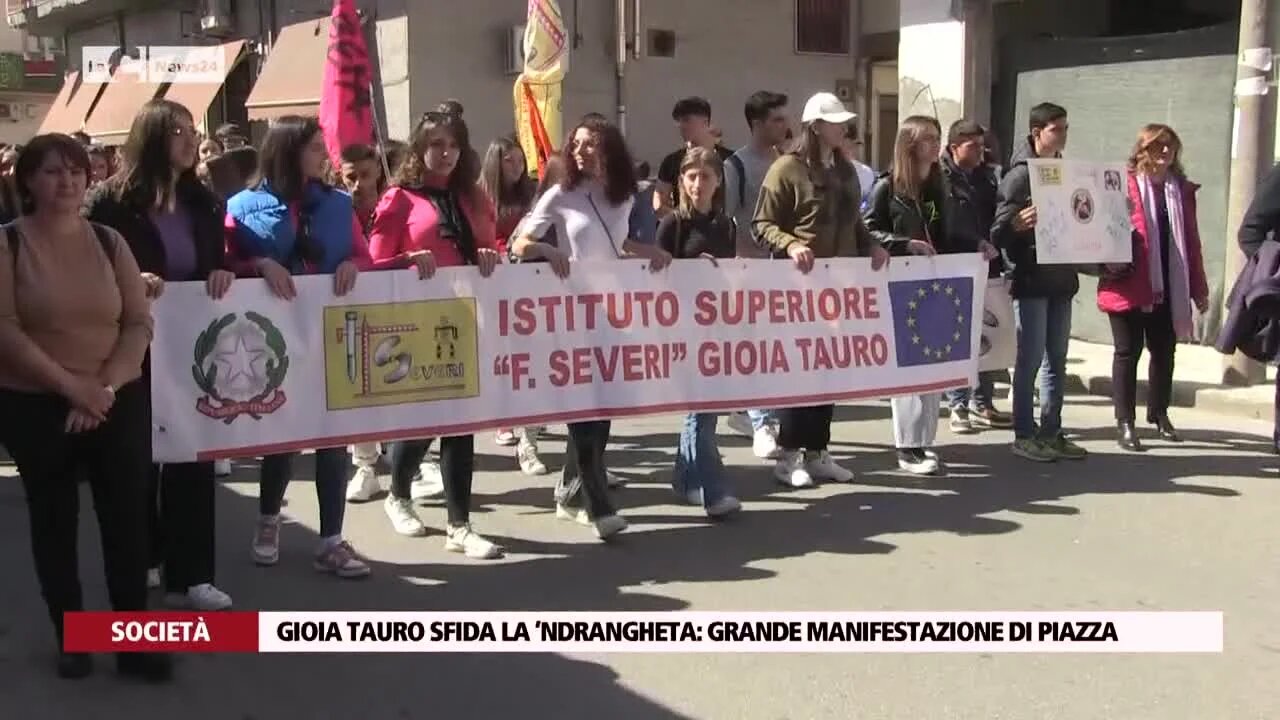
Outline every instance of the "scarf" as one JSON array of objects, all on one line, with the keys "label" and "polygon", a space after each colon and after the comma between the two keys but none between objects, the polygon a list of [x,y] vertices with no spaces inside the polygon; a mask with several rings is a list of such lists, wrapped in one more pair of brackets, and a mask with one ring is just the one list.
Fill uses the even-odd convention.
[{"label": "scarf", "polygon": [[424,184],[407,188],[431,200],[438,213],[442,237],[452,236],[452,240],[467,265],[476,265],[478,257],[477,246],[471,226],[454,192],[446,188],[435,188]]},{"label": "scarf", "polygon": [[[1175,178],[1169,176],[1164,183],[1165,204],[1167,209],[1172,237],[1169,244],[1172,250],[1169,260],[1169,282],[1171,287],[1164,288],[1162,245],[1158,200],[1150,177],[1140,173],[1137,178],[1145,216],[1148,237],[1147,250],[1149,283],[1155,297],[1161,297],[1169,304],[1176,336],[1181,340],[1191,340],[1193,332],[1190,291],[1181,183]],[[1151,311],[1154,307],[1145,307],[1144,311]]]}]

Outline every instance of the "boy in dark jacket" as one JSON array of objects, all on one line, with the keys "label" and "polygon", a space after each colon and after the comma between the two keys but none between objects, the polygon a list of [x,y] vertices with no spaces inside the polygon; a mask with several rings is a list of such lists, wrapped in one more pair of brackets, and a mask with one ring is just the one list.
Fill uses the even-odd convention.
[{"label": "boy in dark jacket", "polygon": [[[992,228],[992,239],[1014,264],[1012,288],[1018,329],[1018,343],[1013,382],[1014,455],[1038,462],[1053,462],[1059,459],[1083,459],[1088,453],[1062,434],[1061,414],[1064,398],[1065,368],[1071,324],[1072,299],[1080,287],[1073,265],[1038,265],[1035,244],[1036,208],[1031,203],[1029,159],[1060,157],[1068,138],[1067,110],[1053,103],[1041,103],[1030,111],[1030,135],[1015,147],[1008,169],[999,187],[996,212]],[[1033,387],[1038,370],[1041,374],[1041,412],[1038,432],[1033,415]]]},{"label": "boy in dark jacket", "polygon": [[[991,254],[990,233],[996,207],[998,181],[994,170],[987,162],[986,130],[975,121],[962,119],[955,122],[949,129],[946,149],[941,158],[945,210],[946,234],[959,246]],[[974,424],[998,429],[1012,426],[1012,418],[994,408],[994,384],[999,371],[980,372],[977,387],[948,391],[946,395],[950,408],[950,425],[953,432],[963,435],[974,431]],[[989,264],[989,278],[1000,278],[1005,271],[1003,258],[998,256]]]}]

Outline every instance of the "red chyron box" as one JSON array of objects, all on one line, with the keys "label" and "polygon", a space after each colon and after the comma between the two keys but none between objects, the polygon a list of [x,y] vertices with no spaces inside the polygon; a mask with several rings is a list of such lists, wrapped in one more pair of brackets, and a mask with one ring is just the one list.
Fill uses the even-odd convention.
[{"label": "red chyron box", "polygon": [[153,651],[195,653],[257,653],[259,645],[259,626],[257,612],[214,612],[208,613],[162,612],[117,613],[111,612],[75,612],[64,614],[64,652],[92,652]]}]

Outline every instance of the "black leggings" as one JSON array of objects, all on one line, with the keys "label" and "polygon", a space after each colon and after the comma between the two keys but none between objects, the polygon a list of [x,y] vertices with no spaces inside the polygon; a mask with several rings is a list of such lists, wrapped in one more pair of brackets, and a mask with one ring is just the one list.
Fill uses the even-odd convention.
[{"label": "black leggings", "polygon": [[[443,479],[448,522],[452,526],[463,525],[469,522],[474,466],[474,435],[440,438],[440,468]],[[398,499],[411,499],[411,481],[430,448],[431,439],[403,441],[392,443],[389,452],[392,474],[391,495]]]},{"label": "black leggings", "polygon": [[608,421],[591,421],[568,424],[568,439],[565,464],[561,478],[554,491],[554,498],[557,503],[569,508],[585,507],[590,518],[595,519],[616,514],[608,494],[607,467],[604,459],[612,424]]},{"label": "black leggings", "polygon": [[798,450],[822,451],[827,449],[830,443],[831,429],[834,413],[834,404],[821,406],[789,408],[778,411],[780,421],[779,444],[782,449],[791,451]]},{"label": "black leggings", "polygon": [[120,388],[106,421],[92,431],[69,435],[64,429],[69,409],[67,402],[57,395],[0,390],[0,438],[16,463],[26,495],[35,568],[49,614],[61,644],[64,613],[84,609],[78,573],[77,539],[79,500],[78,481],[83,474],[89,481],[100,531],[108,591],[112,607],[119,612],[145,610],[147,602],[146,574],[148,563],[147,509],[150,462],[150,410],[145,386],[137,381]]},{"label": "black leggings", "polygon": [[1112,375],[1113,387],[1113,403],[1117,422],[1132,422],[1136,421],[1136,392],[1138,363],[1145,343],[1150,353],[1149,370],[1149,391],[1147,407],[1147,418],[1151,423],[1167,414],[1171,400],[1176,338],[1169,303],[1164,303],[1149,313],[1138,311],[1109,314],[1114,346]]},{"label": "black leggings", "polygon": [[151,465],[149,492],[150,567],[164,567],[165,589],[170,592],[184,592],[192,586],[214,582],[215,562],[215,477],[213,462]]}]

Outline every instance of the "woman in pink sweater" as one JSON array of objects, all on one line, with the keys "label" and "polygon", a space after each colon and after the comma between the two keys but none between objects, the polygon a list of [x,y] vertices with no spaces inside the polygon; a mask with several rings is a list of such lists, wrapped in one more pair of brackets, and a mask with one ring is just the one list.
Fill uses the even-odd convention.
[{"label": "woman in pink sweater", "polygon": [[[375,269],[416,267],[421,278],[430,278],[438,267],[476,265],[483,278],[491,275],[499,259],[495,234],[495,211],[492,203],[477,183],[479,168],[465,122],[457,115],[429,111],[414,131],[409,153],[397,173],[396,184],[383,195],[376,210],[370,236],[370,251]],[[474,435],[441,438],[440,449],[448,519],[445,544],[446,550],[484,559],[501,557],[502,549],[470,529],[469,514],[474,463]],[[384,507],[395,531],[406,536],[420,536],[427,533],[412,504],[411,487],[413,475],[427,453],[430,439],[396,442],[391,445],[392,485]]]}]

